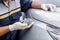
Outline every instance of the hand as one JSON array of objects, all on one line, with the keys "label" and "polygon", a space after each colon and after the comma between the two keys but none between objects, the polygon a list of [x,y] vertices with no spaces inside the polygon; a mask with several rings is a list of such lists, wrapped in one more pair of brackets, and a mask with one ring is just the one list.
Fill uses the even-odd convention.
[{"label": "hand", "polygon": [[41,8],[46,11],[53,11],[51,12],[56,11],[56,6],[53,4],[41,4]]},{"label": "hand", "polygon": [[10,31],[19,30],[23,30],[29,28],[34,24],[32,23],[34,22],[30,21],[28,23],[26,19],[24,23],[19,22],[13,23],[15,24],[9,25],[9,27]]}]

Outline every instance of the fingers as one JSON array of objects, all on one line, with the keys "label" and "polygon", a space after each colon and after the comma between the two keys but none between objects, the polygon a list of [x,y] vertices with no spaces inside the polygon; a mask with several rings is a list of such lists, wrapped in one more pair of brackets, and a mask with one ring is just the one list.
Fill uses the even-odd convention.
[{"label": "fingers", "polygon": [[17,22],[11,25],[9,25],[9,27],[10,31],[19,30],[23,30],[29,28],[33,25],[33,22],[32,22],[28,25],[27,23],[23,23]]},{"label": "fingers", "polygon": [[45,11],[52,11],[52,12],[56,11],[56,6],[53,4],[41,4],[41,8]]},{"label": "fingers", "polygon": [[26,27],[29,28],[33,25],[34,22],[31,23],[31,24]]},{"label": "fingers", "polygon": [[52,5],[52,9],[50,10],[55,11],[56,11],[56,6],[54,5]]},{"label": "fingers", "polygon": [[14,29],[17,30],[22,30],[30,28],[33,24],[33,23],[32,19],[28,18],[26,18],[23,23],[19,22],[16,22],[14,25]]},{"label": "fingers", "polygon": [[33,19],[27,18],[24,20],[24,23],[28,23],[26,24],[28,25],[23,28],[26,29],[30,28],[33,24],[34,22],[31,20]]},{"label": "fingers", "polygon": [[47,4],[47,9],[48,7],[49,11],[53,11],[52,12],[56,11],[56,6],[52,4]]},{"label": "fingers", "polygon": [[22,30],[28,29],[28,28],[32,27],[32,26],[34,22],[32,22],[32,23],[24,27],[23,28]]},{"label": "fingers", "polygon": [[27,23],[21,23],[20,26],[24,27],[28,25]]}]

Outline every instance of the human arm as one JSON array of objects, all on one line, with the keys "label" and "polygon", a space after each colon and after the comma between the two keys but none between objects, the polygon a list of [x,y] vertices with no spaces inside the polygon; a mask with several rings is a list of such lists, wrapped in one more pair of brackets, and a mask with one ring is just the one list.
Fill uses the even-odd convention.
[{"label": "human arm", "polygon": [[21,0],[21,4],[22,6],[21,7],[22,11],[26,11],[30,8],[41,9],[45,11],[56,11],[56,5],[52,4],[46,4],[39,2],[38,2],[31,0]]},{"label": "human arm", "polygon": [[1,27],[0,25],[0,37],[4,35],[10,31],[8,26]]},{"label": "human arm", "polygon": [[40,9],[41,7],[41,3],[34,1],[32,1],[31,7],[33,8]]},{"label": "human arm", "polygon": [[51,12],[56,11],[56,5],[52,4],[45,4],[33,1],[32,2],[31,7],[37,9],[41,9],[45,11],[53,11]]},{"label": "human arm", "polygon": [[11,25],[3,26],[1,27],[0,25],[0,37],[11,31],[18,30],[23,30],[31,27],[33,23],[31,19],[25,19],[24,23],[19,22],[15,22],[15,23]]}]

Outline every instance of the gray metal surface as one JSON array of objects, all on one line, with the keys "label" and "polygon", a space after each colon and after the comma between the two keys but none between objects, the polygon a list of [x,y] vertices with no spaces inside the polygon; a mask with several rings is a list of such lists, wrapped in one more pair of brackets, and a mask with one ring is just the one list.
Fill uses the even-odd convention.
[{"label": "gray metal surface", "polygon": [[[27,12],[27,17],[29,17],[33,19],[36,18],[34,19],[41,20],[39,21],[35,21],[34,25],[33,26],[27,33],[24,37],[23,40],[53,40],[46,30],[47,24],[40,22],[41,21],[43,21],[50,24],[60,27],[60,18],[59,20],[60,16],[60,8],[58,8],[60,5],[60,0],[34,0],[39,2],[42,3],[51,3],[56,5],[57,6],[58,6],[56,10],[56,12],[52,12],[44,11],[37,9],[29,9]],[[34,18],[33,18],[33,17],[34,17]]]},{"label": "gray metal surface", "polygon": [[[46,26],[47,24],[39,22],[42,21],[57,26],[57,27],[60,27],[60,19],[59,19],[60,18],[60,8],[58,8],[56,9],[56,12],[43,11],[43,10],[39,10],[39,9],[30,9],[27,11],[27,17],[29,17],[36,20],[37,19],[37,21],[35,21],[35,23],[32,29],[27,34],[24,38],[25,40],[52,40],[51,36],[47,33],[46,28],[47,26]],[[39,20],[39,21],[38,20]],[[37,21],[38,21],[38,22]],[[37,22],[37,23],[36,23]]]},{"label": "gray metal surface", "polygon": [[29,17],[30,14],[30,17],[34,18],[41,21],[54,25],[58,27],[60,27],[60,8],[58,8],[57,7],[56,12],[42,11],[44,10],[34,9],[30,9],[27,13]]},{"label": "gray metal surface", "polygon": [[46,30],[41,27],[46,27],[46,23],[45,25],[44,23],[37,21],[36,20],[33,26],[27,33],[24,37],[23,40],[52,40],[52,39]]}]

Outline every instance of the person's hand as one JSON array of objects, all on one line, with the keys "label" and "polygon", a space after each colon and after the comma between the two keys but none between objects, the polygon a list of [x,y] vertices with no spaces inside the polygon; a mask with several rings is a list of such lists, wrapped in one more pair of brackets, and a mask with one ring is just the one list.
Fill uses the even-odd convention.
[{"label": "person's hand", "polygon": [[29,28],[33,25],[33,22],[32,21],[28,21],[26,19],[24,23],[19,22],[13,23],[15,24],[9,25],[9,27],[10,31],[19,30],[23,30]]},{"label": "person's hand", "polygon": [[51,12],[56,11],[56,5],[52,4],[41,4],[41,9],[45,10],[46,11],[53,11]]}]

